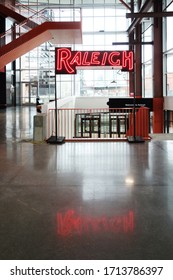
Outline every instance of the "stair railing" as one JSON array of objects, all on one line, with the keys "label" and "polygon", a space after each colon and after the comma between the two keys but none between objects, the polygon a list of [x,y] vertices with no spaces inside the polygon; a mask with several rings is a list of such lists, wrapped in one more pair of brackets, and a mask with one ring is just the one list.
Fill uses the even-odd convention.
[{"label": "stair railing", "polygon": [[[81,13],[81,8],[69,7],[61,7],[55,8],[45,7],[42,9],[38,11],[36,11],[30,8],[25,5],[20,5],[24,10],[25,8],[28,10],[28,14],[32,12],[32,15],[31,15],[23,21],[19,23],[14,25],[5,32],[0,34],[0,47],[1,47],[6,44],[13,40],[14,38],[13,34],[15,34],[15,38],[19,37],[23,34],[32,29],[38,25],[48,21],[81,21],[82,18]],[[9,8],[14,10],[14,11],[19,13],[19,9],[17,9],[9,4],[5,5]],[[67,17],[63,17],[63,12],[67,11],[68,9],[72,13],[68,13]]]}]

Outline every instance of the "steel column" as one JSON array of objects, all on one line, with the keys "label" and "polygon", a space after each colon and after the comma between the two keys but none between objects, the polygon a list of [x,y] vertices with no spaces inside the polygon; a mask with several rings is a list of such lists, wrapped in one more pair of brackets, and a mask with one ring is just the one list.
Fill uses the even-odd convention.
[{"label": "steel column", "polygon": [[135,77],[136,93],[136,97],[142,97],[142,66],[141,59],[142,61],[141,54],[142,50],[141,49],[141,24],[138,24],[136,27],[135,32],[136,30],[136,39],[139,44],[135,45],[135,62],[136,60],[135,69]]},{"label": "steel column", "polygon": [[[156,133],[162,133],[163,131],[164,122],[163,113],[163,65],[162,44],[162,40],[163,42],[162,33],[162,18],[154,18],[153,35],[154,39],[153,54],[153,78],[154,76],[153,83],[153,104],[154,108],[153,123],[153,132]],[[154,1],[154,12],[162,12],[162,1]]]}]

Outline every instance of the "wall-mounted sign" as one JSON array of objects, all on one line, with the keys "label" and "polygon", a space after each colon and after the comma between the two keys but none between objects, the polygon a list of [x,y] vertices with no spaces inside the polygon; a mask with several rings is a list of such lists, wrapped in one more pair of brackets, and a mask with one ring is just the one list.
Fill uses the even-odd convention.
[{"label": "wall-mounted sign", "polygon": [[55,73],[58,74],[76,74],[76,69],[79,68],[100,68],[104,69],[105,68],[107,69],[112,68],[116,69],[117,68],[122,70],[123,71],[133,71],[134,64],[133,57],[133,51],[73,51],[69,48],[56,48],[55,51]]},{"label": "wall-mounted sign", "polygon": [[[107,104],[109,107],[110,108],[133,108],[134,106],[134,98],[109,98],[109,102],[108,100]],[[144,107],[148,107],[152,112],[153,110],[153,98],[136,98],[135,105],[136,108]]]}]

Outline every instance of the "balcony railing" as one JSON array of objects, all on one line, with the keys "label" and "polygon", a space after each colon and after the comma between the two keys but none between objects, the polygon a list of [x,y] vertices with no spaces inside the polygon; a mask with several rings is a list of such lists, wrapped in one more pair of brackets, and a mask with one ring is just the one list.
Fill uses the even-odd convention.
[{"label": "balcony railing", "polygon": [[[48,130],[47,132],[48,138],[53,135],[62,136],[67,140],[73,140],[96,139],[100,140],[105,139],[117,139],[122,140],[127,138],[127,136],[133,136],[134,130],[134,116],[135,118],[135,130],[138,135],[145,138],[145,139],[149,139],[149,108],[135,109],[135,115],[133,108],[118,108],[111,109],[107,108],[93,109],[75,109],[67,108],[65,109],[58,109],[56,114],[54,109],[49,109],[48,116]],[[57,114],[57,122],[54,121]],[[57,124],[57,130],[55,127],[56,122]]]}]

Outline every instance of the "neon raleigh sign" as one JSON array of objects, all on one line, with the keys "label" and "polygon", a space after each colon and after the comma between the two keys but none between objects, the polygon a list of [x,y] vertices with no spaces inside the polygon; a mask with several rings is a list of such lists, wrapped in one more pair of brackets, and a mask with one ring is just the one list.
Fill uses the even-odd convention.
[{"label": "neon raleigh sign", "polygon": [[133,71],[133,67],[134,63],[133,58],[133,51],[73,51],[69,48],[56,48],[55,51],[55,70],[56,74],[76,74],[76,68],[83,68],[98,67],[105,68],[103,67],[117,68],[121,69],[123,71]]}]

